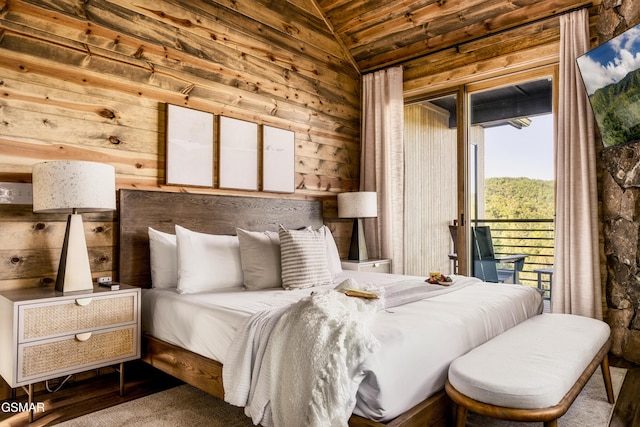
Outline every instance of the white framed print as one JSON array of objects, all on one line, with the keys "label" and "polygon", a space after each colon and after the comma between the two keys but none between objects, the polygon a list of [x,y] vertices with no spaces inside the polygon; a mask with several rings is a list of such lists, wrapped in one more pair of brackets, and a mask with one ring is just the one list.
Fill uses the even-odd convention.
[{"label": "white framed print", "polygon": [[265,125],[263,128],[263,191],[272,192],[276,192],[293,193],[295,189],[295,132],[270,126]]},{"label": "white framed print", "polygon": [[166,184],[213,187],[214,181],[214,114],[178,106],[167,103],[166,108],[166,163],[165,178]]},{"label": "white framed print", "polygon": [[219,142],[220,146],[219,165],[219,188],[249,190],[258,190],[258,124],[228,117],[220,116],[219,129]]}]

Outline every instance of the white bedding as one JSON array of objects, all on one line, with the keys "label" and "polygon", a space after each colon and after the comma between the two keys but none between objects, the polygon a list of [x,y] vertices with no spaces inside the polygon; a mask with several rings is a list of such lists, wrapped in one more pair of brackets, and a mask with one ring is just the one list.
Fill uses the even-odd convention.
[{"label": "white bedding", "polygon": [[[542,311],[542,299],[536,290],[526,286],[485,283],[478,281],[457,291],[377,312],[371,324],[371,330],[381,345],[363,363],[361,369],[363,379],[358,391],[355,413],[377,421],[389,421],[443,387],[449,364],[456,358],[528,318]],[[143,327],[146,333],[204,356],[224,363],[231,343],[239,329],[251,315],[266,308],[292,303],[318,289],[314,288],[298,290],[268,289],[248,292],[238,287],[203,293],[181,295],[170,289],[150,289],[143,292]],[[373,273],[343,271],[329,288],[347,278],[353,278],[360,283],[390,284],[415,277]]]}]

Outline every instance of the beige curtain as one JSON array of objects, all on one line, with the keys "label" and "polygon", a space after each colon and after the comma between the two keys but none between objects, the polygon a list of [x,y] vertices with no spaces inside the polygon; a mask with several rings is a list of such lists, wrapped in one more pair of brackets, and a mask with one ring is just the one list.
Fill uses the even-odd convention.
[{"label": "beige curtain", "polygon": [[403,247],[404,179],[403,117],[404,113],[403,96],[403,74],[401,66],[363,75],[362,129],[361,133],[362,149],[361,156],[360,191],[376,191],[378,200],[378,218],[364,220],[365,237],[370,258],[388,258],[392,260],[392,273],[400,273],[404,271]]},{"label": "beige curtain", "polygon": [[586,93],[576,65],[576,58],[589,50],[588,10],[583,9],[572,13],[561,16],[560,79],[558,119],[556,130],[555,166],[556,170],[556,212],[555,261],[551,302],[552,312],[575,314],[602,319],[601,287],[598,244],[598,228],[594,124]]}]

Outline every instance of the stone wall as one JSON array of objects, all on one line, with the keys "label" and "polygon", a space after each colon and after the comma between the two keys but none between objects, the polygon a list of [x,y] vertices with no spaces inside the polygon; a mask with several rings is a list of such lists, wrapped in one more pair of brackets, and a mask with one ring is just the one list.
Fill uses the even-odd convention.
[{"label": "stone wall", "polygon": [[603,167],[602,180],[602,215],[607,274],[606,287],[608,322],[612,326],[614,341],[612,352],[629,360],[640,363],[640,256],[638,248],[640,225],[640,144],[608,148],[602,152],[601,159]]},{"label": "stone wall", "polygon": [[[599,182],[602,193],[602,202],[601,217],[604,242],[604,254],[606,258],[606,284],[607,320],[612,328],[614,342],[612,349],[613,353],[633,362],[640,363],[640,253],[638,245],[640,241],[640,142],[630,145],[609,148],[600,152],[599,156],[600,166]],[[604,0],[598,15],[596,44],[600,44],[640,23],[640,10],[636,0]]]}]

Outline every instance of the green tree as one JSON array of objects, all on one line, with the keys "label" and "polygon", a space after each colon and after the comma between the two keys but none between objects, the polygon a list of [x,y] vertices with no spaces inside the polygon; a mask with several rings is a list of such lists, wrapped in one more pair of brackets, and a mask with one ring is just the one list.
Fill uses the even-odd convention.
[{"label": "green tree", "polygon": [[485,217],[492,219],[548,219],[554,217],[554,182],[550,180],[544,180],[525,178],[514,178],[503,177],[499,178],[489,178],[485,180]]},{"label": "green tree", "polygon": [[[485,219],[529,220],[554,218],[554,181],[525,178],[513,178],[502,177],[485,179]],[[529,253],[526,262],[530,264],[540,263],[544,264],[550,261],[549,256],[553,256],[553,223],[545,222],[527,222],[525,223],[500,223],[492,224],[493,229],[492,236],[496,251],[504,254],[513,253]]]}]

